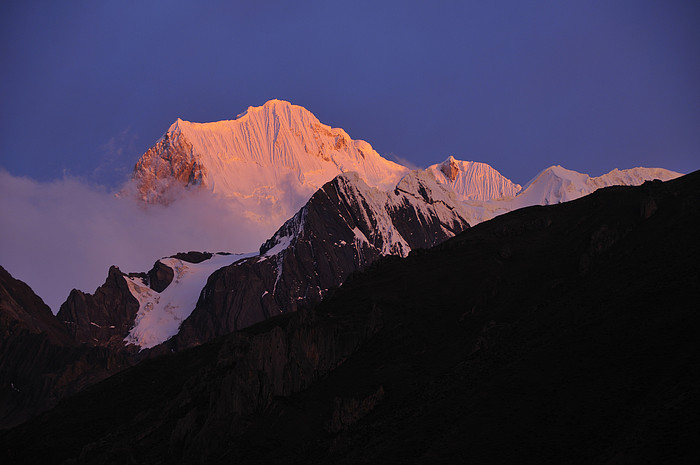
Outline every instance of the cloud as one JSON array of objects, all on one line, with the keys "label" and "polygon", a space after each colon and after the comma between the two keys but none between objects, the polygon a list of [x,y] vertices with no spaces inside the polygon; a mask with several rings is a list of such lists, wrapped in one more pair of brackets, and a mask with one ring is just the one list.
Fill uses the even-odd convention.
[{"label": "cloud", "polygon": [[105,280],[109,265],[118,265],[123,272],[147,271],[158,258],[189,250],[247,252],[256,250],[279,227],[269,222],[261,224],[245,218],[242,206],[230,202],[222,203],[206,192],[190,192],[169,206],[145,206],[128,195],[119,196],[103,187],[90,184],[83,180],[69,177],[49,183],[41,183],[27,178],[15,177],[0,168],[0,217],[3,223],[0,229],[0,264],[16,278],[25,281],[56,312],[73,287],[91,293]]},{"label": "cloud", "polygon": [[132,132],[131,128],[126,128],[110,139],[99,147],[99,160],[98,164],[91,174],[90,179],[99,183],[107,183],[116,178],[120,179],[120,182],[127,178],[130,171],[127,160],[132,160],[134,156],[139,153],[136,147],[137,135]]},{"label": "cloud", "polygon": [[424,169],[411,161],[405,158],[399,156],[392,152],[389,152],[382,155],[385,158],[391,160],[408,168],[412,170]]}]

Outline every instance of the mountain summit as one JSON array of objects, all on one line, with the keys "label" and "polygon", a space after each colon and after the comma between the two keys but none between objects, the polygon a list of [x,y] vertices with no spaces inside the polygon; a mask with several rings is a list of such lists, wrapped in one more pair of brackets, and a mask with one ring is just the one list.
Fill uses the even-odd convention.
[{"label": "mountain summit", "polygon": [[136,164],[133,177],[139,197],[149,203],[170,203],[182,188],[196,186],[243,205],[246,217],[254,221],[273,220],[279,224],[294,214],[316,190],[339,174],[355,170],[368,185],[388,190],[393,188],[401,177],[409,169],[383,158],[365,141],[351,139],[345,130],[324,125],[310,112],[303,107],[279,100],[271,100],[259,107],[250,107],[236,119],[207,123],[195,123],[178,119],[155,145],[146,152]]},{"label": "mountain summit", "polygon": [[[615,169],[598,177],[594,177],[555,165],[543,170],[514,195],[495,196],[481,200],[477,196],[469,197],[469,192],[479,192],[467,182],[461,185],[457,182],[442,181],[451,185],[464,201],[468,221],[471,226],[511,211],[534,205],[548,205],[571,201],[592,193],[598,189],[616,185],[636,186],[652,180],[666,181],[680,177],[680,173],[660,168],[648,168],[640,167],[621,170]],[[444,173],[443,169],[450,160],[440,165],[434,165],[429,168]],[[457,170],[456,180],[467,176],[463,170]],[[454,163],[475,163],[454,161]],[[493,172],[501,174],[486,165]],[[477,183],[475,187],[485,187]]]},{"label": "mountain summit", "polygon": [[432,172],[437,180],[442,183],[450,186],[461,200],[477,200],[484,201],[515,196],[521,190],[521,186],[512,182],[488,164],[474,161],[462,161],[450,156],[442,163],[429,166],[427,170]]},{"label": "mountain summit", "polygon": [[681,176],[680,173],[660,168],[651,168],[639,167],[621,170],[615,169],[605,174],[595,177],[564,168],[560,164],[544,169],[524,187],[515,207],[520,208],[524,206],[537,204],[544,205],[564,202],[576,199],[589,194],[600,188],[616,185],[625,185],[632,186],[641,185],[646,181],[655,179],[666,181]]},{"label": "mountain summit", "polygon": [[[214,195],[235,211],[236,217],[262,228],[261,238],[266,236],[300,209],[316,190],[338,175],[355,171],[368,186],[390,192],[410,169],[381,157],[366,141],[352,139],[344,130],[323,124],[306,108],[280,100],[271,100],[258,107],[250,107],[235,119],[206,123],[189,122],[178,118],[161,138],[137,161],[132,178],[132,183],[140,199],[148,203],[168,204],[177,198],[183,190],[197,190]],[[466,203],[469,210],[468,220],[472,225],[506,212],[529,205],[557,203],[574,199],[610,185],[637,185],[652,179],[668,180],[681,175],[667,170],[652,168],[635,168],[628,170],[616,170],[595,178],[557,166],[548,168],[522,188],[486,163],[459,160],[451,156],[443,162],[426,168],[436,180],[454,191],[457,199]]]}]

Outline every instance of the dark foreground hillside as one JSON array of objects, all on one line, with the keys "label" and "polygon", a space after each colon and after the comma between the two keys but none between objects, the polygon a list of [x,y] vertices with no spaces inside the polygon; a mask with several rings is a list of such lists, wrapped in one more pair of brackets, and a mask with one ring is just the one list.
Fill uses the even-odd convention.
[{"label": "dark foreground hillside", "polygon": [[527,208],[477,226],[434,249],[411,254],[407,259],[386,258],[350,279],[316,308],[280,317],[191,350],[143,362],[88,389],[32,421],[0,435],[1,463],[464,463],[699,463],[700,415],[700,171],[667,183],[650,182],[638,187],[610,187],[568,204]]}]

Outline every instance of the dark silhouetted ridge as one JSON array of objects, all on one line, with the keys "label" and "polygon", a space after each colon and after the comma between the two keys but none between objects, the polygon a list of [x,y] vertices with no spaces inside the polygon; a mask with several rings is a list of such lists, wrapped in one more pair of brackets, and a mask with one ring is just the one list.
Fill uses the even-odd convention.
[{"label": "dark silhouetted ridge", "polygon": [[583,463],[697,463],[700,401],[700,285],[700,171],[669,182],[648,182],[638,187],[609,187],[569,203],[523,209],[481,224],[432,249],[414,251],[406,258],[381,258],[363,272],[355,273],[313,309],[285,315],[188,351],[145,362],[68,399],[43,416],[0,435],[2,463],[225,463]]}]

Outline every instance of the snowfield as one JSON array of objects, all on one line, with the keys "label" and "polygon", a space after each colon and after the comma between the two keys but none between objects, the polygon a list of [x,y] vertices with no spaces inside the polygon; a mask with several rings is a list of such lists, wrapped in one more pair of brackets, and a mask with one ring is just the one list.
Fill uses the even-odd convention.
[{"label": "snowfield", "polygon": [[145,284],[141,278],[124,277],[132,294],[139,302],[140,307],[135,319],[134,326],[124,340],[128,344],[138,345],[142,349],[151,348],[169,339],[178,333],[181,323],[191,314],[195,307],[200,294],[209,276],[218,269],[245,258],[256,255],[256,253],[247,254],[225,255],[216,254],[209,259],[196,264],[173,258],[164,258],[158,261],[174,270],[174,276],[172,282],[160,293],[153,290]]},{"label": "snowfield", "polygon": [[[408,168],[383,158],[365,141],[352,139],[344,130],[323,124],[307,109],[282,100],[271,100],[258,107],[250,107],[236,119],[205,123],[188,122],[178,118],[154,147],[141,157],[133,176],[141,198],[155,202],[168,201],[167,190],[159,191],[166,185],[178,190],[184,180],[188,186],[198,186],[222,199],[242,206],[245,217],[251,221],[279,226],[301,208],[316,190],[339,174],[351,171],[358,172],[367,184],[386,190],[392,189]],[[162,179],[162,174],[183,171],[192,173],[185,179]]]},{"label": "snowfield", "polygon": [[679,177],[681,173],[659,168],[646,168],[640,167],[622,170],[615,169],[608,173],[597,177],[593,177],[556,165],[542,171],[523,188],[517,195],[510,197],[497,198],[484,201],[474,200],[464,200],[468,220],[472,226],[505,213],[532,205],[549,205],[574,200],[589,194],[600,188],[616,185],[626,185],[631,186],[640,185],[646,181],[656,179],[666,181]]}]

